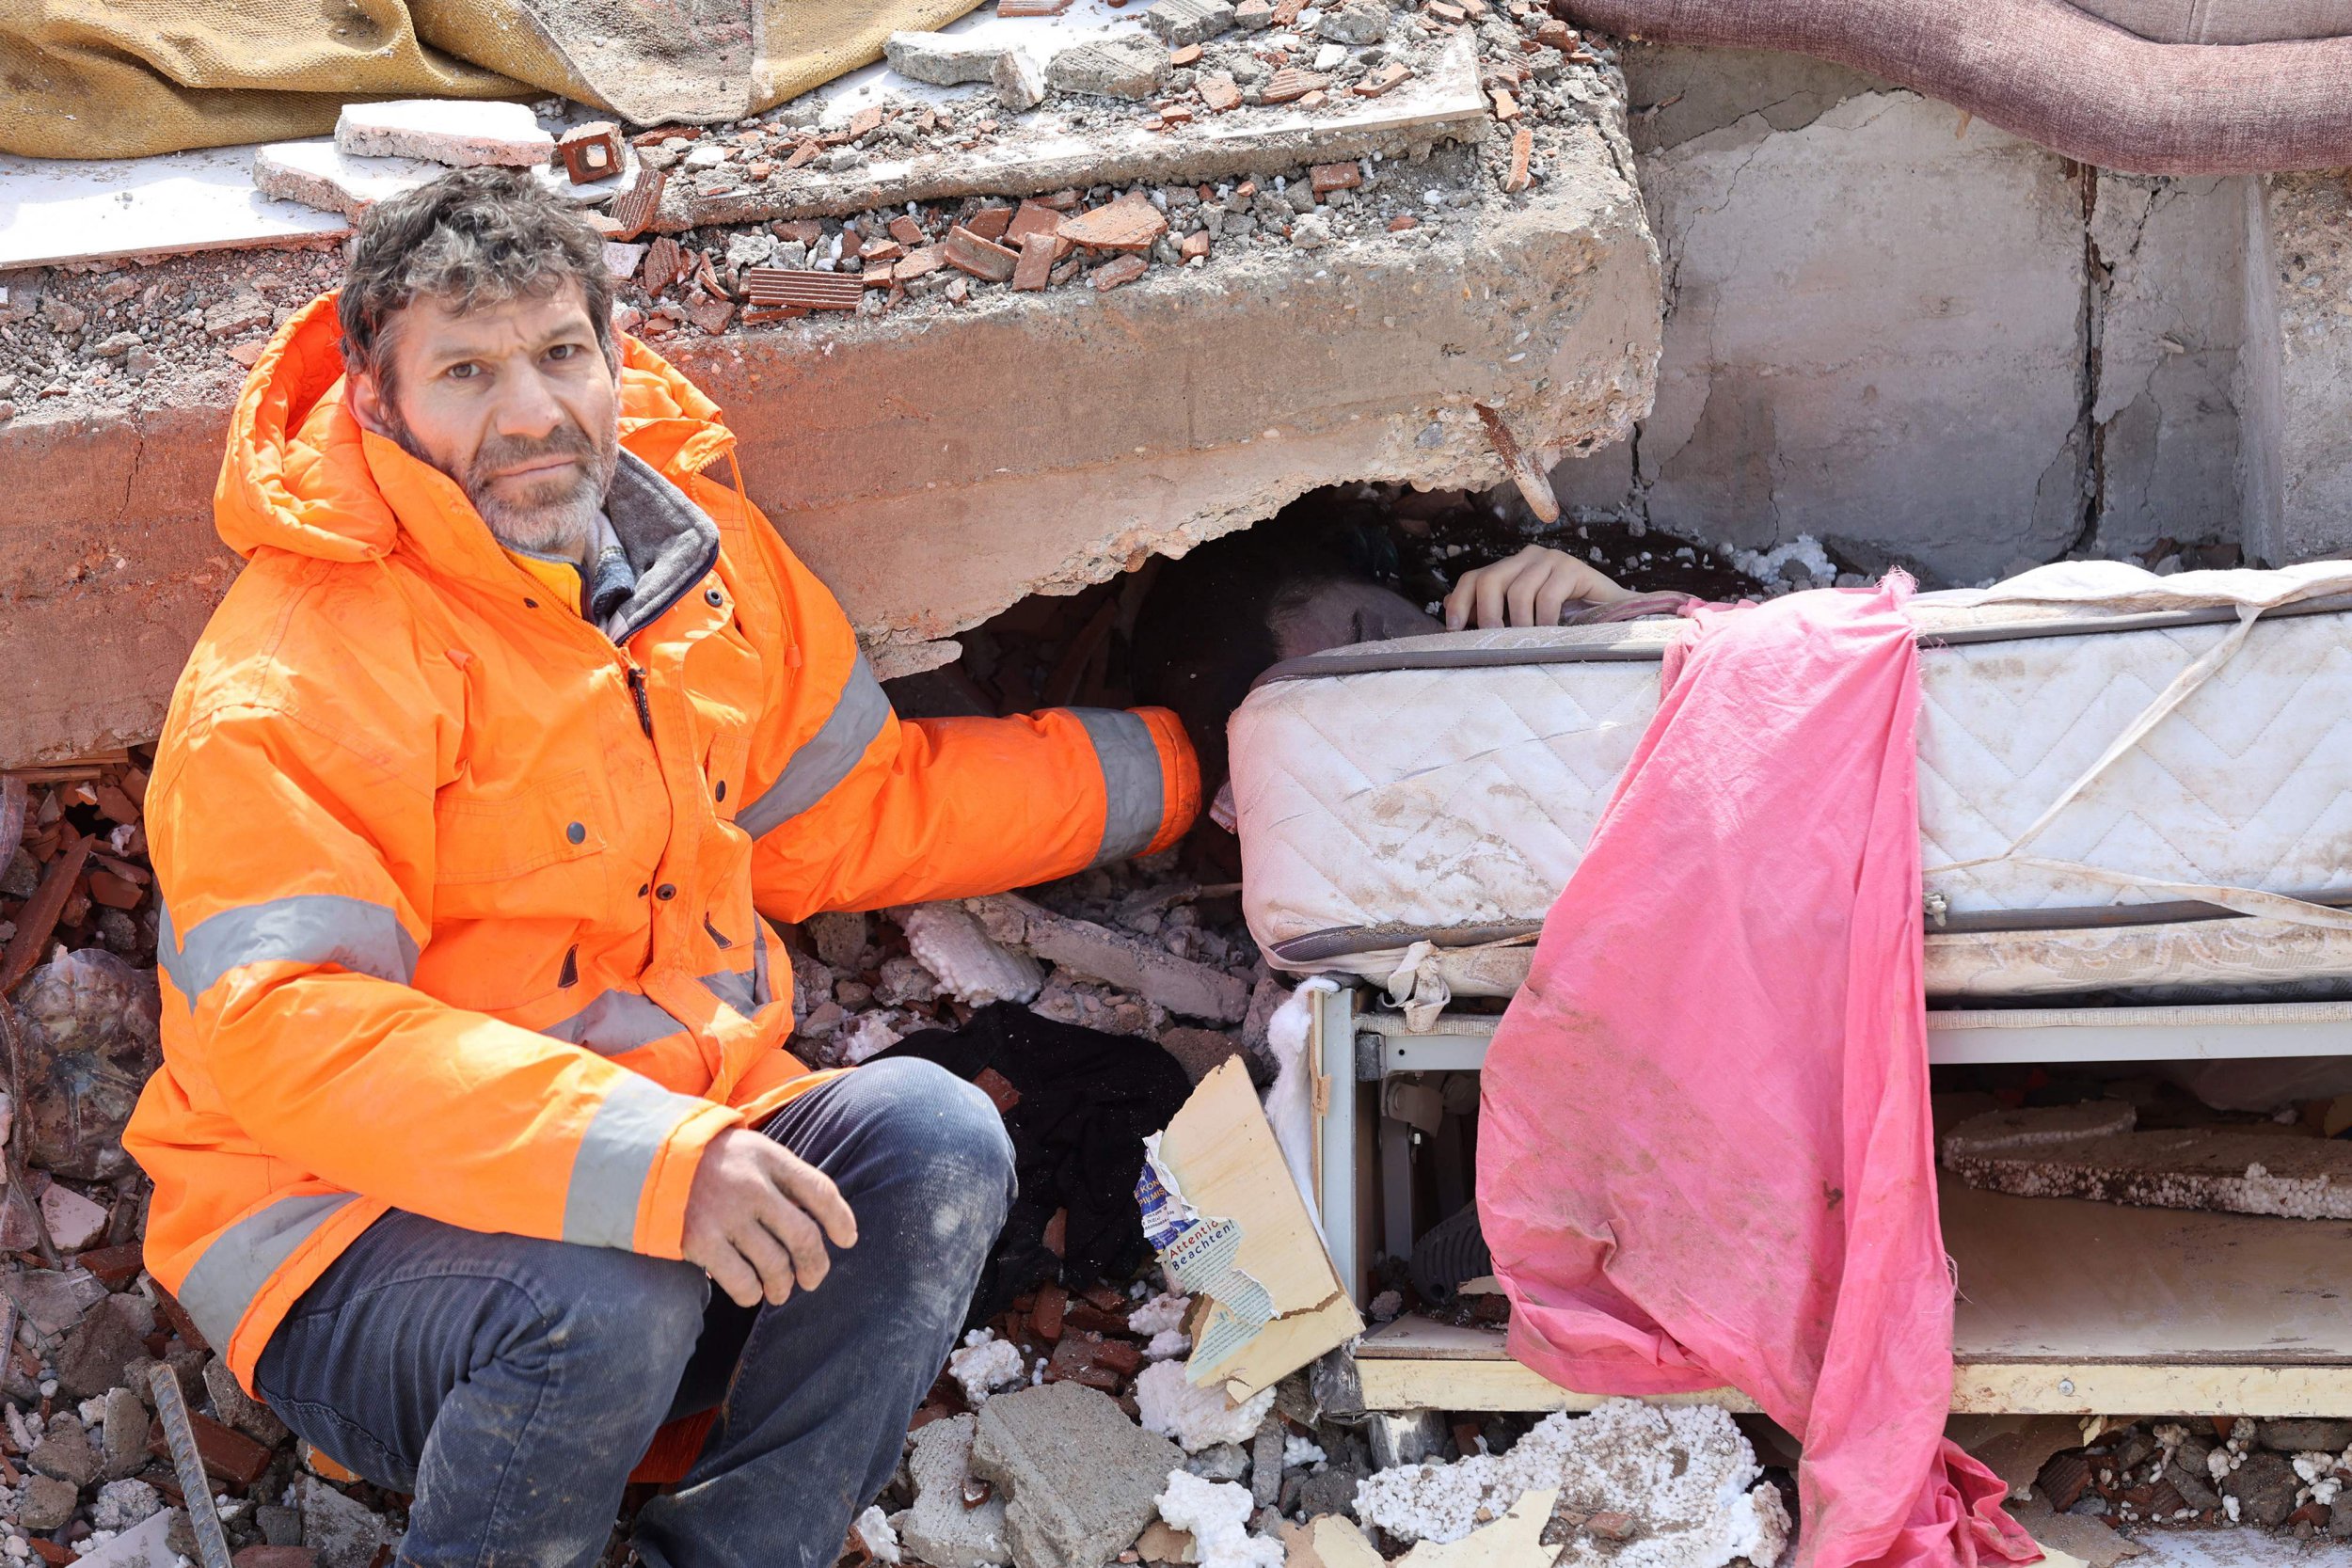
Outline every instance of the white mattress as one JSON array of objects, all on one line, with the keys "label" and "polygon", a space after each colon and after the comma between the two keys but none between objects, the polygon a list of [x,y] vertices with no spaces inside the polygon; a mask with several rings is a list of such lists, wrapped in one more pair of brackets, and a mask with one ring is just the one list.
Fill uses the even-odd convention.
[{"label": "white mattress", "polygon": [[[2014,860],[1962,871],[1932,868],[2000,854],[2106,752],[2186,666],[2223,641],[2237,623],[2231,609],[2146,609],[2146,602],[2001,604],[1959,594],[1923,596],[1913,605],[1923,641],[1919,775],[1927,903],[1953,931],[2027,932],[2205,918],[2221,911],[2133,879],[2328,898],[2352,892],[2352,609],[2332,598],[2265,614],[2220,666],[2063,808],[2026,847],[2038,860],[2092,865],[2122,881]],[[1430,636],[1314,656],[1271,671],[1231,723],[1233,784],[1250,927],[1271,961],[1284,969],[1385,976],[1415,940],[1458,948],[1535,930],[1576,866],[1597,814],[1655,709],[1661,649],[1688,624],[1660,621],[1613,626]],[[2203,974],[2197,955],[2229,945],[2180,941],[2158,966],[2135,965],[2137,984],[2245,982],[2244,963]],[[1968,995],[2003,994],[2002,964],[1969,964]],[[2018,992],[2064,988],[2019,973]],[[2251,572],[2203,575],[2235,580],[2283,577]],[[2349,944],[2331,940],[2311,950],[2341,956]]]}]

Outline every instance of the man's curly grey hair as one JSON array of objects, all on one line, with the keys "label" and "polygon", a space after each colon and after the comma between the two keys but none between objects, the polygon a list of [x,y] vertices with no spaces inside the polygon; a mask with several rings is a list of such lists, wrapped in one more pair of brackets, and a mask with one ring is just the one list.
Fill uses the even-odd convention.
[{"label": "man's curly grey hair", "polygon": [[613,285],[603,260],[603,241],[583,216],[525,170],[502,167],[459,168],[366,211],[349,245],[346,276],[338,305],[346,370],[367,373],[388,397],[391,390],[389,345],[400,311],[420,295],[431,296],[456,313],[522,295],[549,293],[567,281],[578,284],[608,365],[618,365],[610,324]]}]

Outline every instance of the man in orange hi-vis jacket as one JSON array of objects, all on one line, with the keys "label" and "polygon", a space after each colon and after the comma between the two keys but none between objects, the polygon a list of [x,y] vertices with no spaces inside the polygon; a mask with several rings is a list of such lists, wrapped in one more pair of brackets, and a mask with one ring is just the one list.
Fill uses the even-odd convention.
[{"label": "man in orange hi-vis jacket", "polygon": [[604,1548],[627,1479],[663,1423],[715,1410],[681,1484],[641,1510],[634,1547],[652,1564],[832,1564],[852,1516],[890,1477],[909,1416],[947,1353],[1010,1194],[1010,1147],[986,1097],[929,1064],[885,1060],[838,1075],[807,1073],[787,1051],[792,989],[766,921],[1006,889],[1170,845],[1196,814],[1199,778],[1180,729],[1165,711],[1061,710],[1006,720],[898,721],[834,601],[745,499],[717,407],[643,344],[616,337],[598,236],[521,173],[469,168],[372,209],[352,243],[345,288],[296,313],[257,361],[236,412],[215,498],[218,531],[247,562],[177,687],[147,801],[161,892],[165,1056],[124,1140],[155,1181],[146,1258],[242,1382],[328,1456],[414,1498],[402,1563],[591,1563]]}]

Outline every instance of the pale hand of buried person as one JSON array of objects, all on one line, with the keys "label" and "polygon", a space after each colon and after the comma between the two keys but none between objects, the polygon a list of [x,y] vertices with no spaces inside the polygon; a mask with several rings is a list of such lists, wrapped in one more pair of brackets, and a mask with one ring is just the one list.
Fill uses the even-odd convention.
[{"label": "pale hand of buried person", "polygon": [[701,1267],[738,1306],[781,1305],[796,1289],[814,1290],[831,1267],[825,1241],[846,1249],[857,1242],[856,1219],[831,1178],[756,1131],[739,1128],[721,1132],[706,1146],[691,1184],[684,1218],[682,1250],[685,1260]]},{"label": "pale hand of buried person", "polygon": [[1608,604],[1632,597],[1632,593],[1569,553],[1533,544],[1505,560],[1464,573],[1443,602],[1446,626],[1451,632],[1473,626],[1483,628],[1558,626],[1564,609],[1571,603]]}]

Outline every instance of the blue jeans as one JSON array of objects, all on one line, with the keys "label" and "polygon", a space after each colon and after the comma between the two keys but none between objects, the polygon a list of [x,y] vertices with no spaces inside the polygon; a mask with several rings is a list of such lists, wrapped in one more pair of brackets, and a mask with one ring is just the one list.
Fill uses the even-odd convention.
[{"label": "blue jeans", "polygon": [[776,1307],[736,1307],[693,1266],[617,1250],[469,1231],[395,1210],[375,1223],[308,1290],[262,1352],[255,1378],[262,1396],[291,1428],[365,1478],[416,1497],[397,1560],[404,1565],[592,1565],[606,1546],[628,1474],[664,1420],[715,1407],[720,1414],[687,1480],[640,1511],[633,1544],[654,1568],[831,1568],[852,1518],[885,1485],[899,1458],[906,1423],[955,1342],[975,1283],[1012,1196],[1012,1152],[998,1115],[983,1093],[928,1062],[881,1060],[788,1103],[763,1131],[834,1178],[859,1221],[858,1244],[834,1253],[827,1280]]}]

